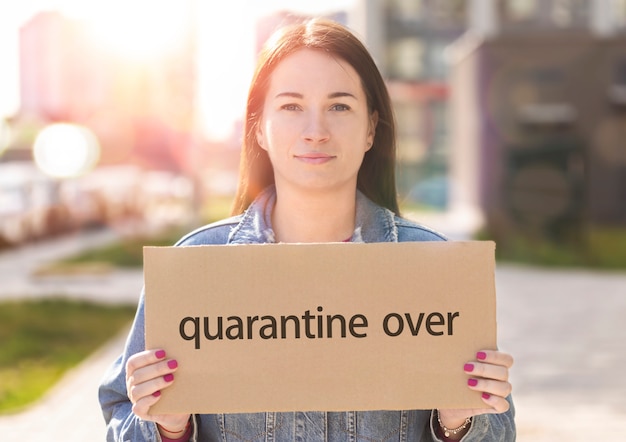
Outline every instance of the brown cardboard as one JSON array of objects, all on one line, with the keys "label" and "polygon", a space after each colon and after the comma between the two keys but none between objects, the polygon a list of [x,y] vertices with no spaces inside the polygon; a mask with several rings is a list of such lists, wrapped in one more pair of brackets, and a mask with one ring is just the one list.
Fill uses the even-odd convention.
[{"label": "brown cardboard", "polygon": [[[227,245],[144,248],[146,307],[146,348],[165,348],[169,356],[180,362],[173,386],[164,390],[152,413],[219,413],[273,411],[306,411],[385,410],[482,407],[479,393],[469,390],[463,364],[474,359],[477,350],[496,348],[496,322],[494,268],[494,242],[470,241],[460,242]],[[209,318],[209,335],[216,335],[218,316],[222,316],[222,339],[209,340],[204,337],[204,316]],[[286,319],[285,338],[281,337],[280,316],[298,316],[302,333],[296,338],[295,319]],[[328,336],[327,315],[341,315],[346,319],[345,337],[341,337],[341,317],[331,321],[332,338]],[[424,313],[417,336],[413,336],[406,317],[407,312],[416,327],[420,313]],[[404,321],[404,331],[396,337],[400,318]],[[386,333],[382,325],[389,314]],[[320,315],[323,332],[317,330]],[[243,318],[241,328],[235,317]],[[276,328],[268,316],[276,318]]]}]

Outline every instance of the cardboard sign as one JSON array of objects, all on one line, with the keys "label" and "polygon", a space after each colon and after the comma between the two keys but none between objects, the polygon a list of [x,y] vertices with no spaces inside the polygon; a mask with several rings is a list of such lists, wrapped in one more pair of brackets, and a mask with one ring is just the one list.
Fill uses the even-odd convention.
[{"label": "cardboard sign", "polygon": [[475,358],[476,350],[496,348],[495,265],[493,242],[461,242],[222,245],[179,247],[145,247],[144,254],[146,306],[146,348],[163,348],[180,363],[173,386],[165,389],[151,413],[230,413],[270,411],[326,411],[393,410],[483,407],[479,392],[469,391],[463,365]]}]

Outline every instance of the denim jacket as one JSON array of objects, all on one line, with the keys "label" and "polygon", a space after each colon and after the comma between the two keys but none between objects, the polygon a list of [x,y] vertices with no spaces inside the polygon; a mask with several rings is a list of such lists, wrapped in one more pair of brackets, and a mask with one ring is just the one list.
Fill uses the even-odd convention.
[{"label": "denim jacket", "polygon": [[[432,410],[408,410],[403,411],[327,412],[293,412],[238,414],[193,415],[193,432],[190,441],[196,442],[213,441],[233,442],[288,441],[437,441]],[[142,420],[133,414],[125,386],[125,363],[131,355],[144,350],[144,295],[142,292],[134,322],[122,355],[115,361],[103,378],[99,391],[99,397],[107,427],[107,441],[161,441],[155,423]],[[270,218],[275,199],[274,188],[268,188],[253,203],[245,213],[201,228],[183,237],[176,245],[231,244],[272,243],[274,239]],[[436,241],[446,240],[441,234],[402,218],[375,204],[357,191],[355,230],[351,241],[362,242]],[[514,408],[509,397],[511,408],[507,413],[476,416],[462,441],[510,441],[515,439]]]}]

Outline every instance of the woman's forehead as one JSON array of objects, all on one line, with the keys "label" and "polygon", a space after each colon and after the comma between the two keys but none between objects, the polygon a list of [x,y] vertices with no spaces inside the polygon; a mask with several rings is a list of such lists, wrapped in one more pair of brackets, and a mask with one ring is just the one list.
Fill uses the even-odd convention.
[{"label": "woman's forehead", "polygon": [[301,49],[289,55],[279,62],[270,76],[270,90],[280,89],[292,87],[311,89],[329,88],[336,92],[342,89],[349,88],[349,92],[362,92],[361,81],[360,77],[353,67],[343,59],[318,50],[308,49]]}]

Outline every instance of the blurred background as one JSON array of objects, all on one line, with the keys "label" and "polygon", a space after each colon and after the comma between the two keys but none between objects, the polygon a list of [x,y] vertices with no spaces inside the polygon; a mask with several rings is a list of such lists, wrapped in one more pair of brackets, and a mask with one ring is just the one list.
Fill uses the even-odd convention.
[{"label": "blurred background", "polygon": [[[95,392],[103,372],[119,353],[142,286],[142,246],[171,244],[187,230],[227,215],[236,186],[246,93],[259,47],[279,25],[320,15],[348,25],[369,47],[390,89],[398,126],[398,182],[402,213],[457,239],[491,239],[497,242],[498,341],[517,358],[513,373],[520,440],[610,440],[623,433],[626,411],[626,381],[620,370],[625,365],[626,261],[626,0],[232,0],[220,2],[196,0],[23,0],[0,6],[0,431],[7,440],[92,440],[105,429]],[[69,370],[69,374],[50,395],[40,397]]]},{"label": "blurred background", "polygon": [[626,239],[626,150],[622,142],[626,133],[626,0],[449,0],[233,1],[220,4],[191,0],[85,2],[74,0],[28,0],[1,10],[0,29],[0,247],[9,247],[68,231],[129,221],[157,224],[206,221],[207,202],[232,195],[235,189],[245,98],[256,52],[278,25],[324,14],[353,28],[370,49],[389,84],[399,128],[399,189],[404,211],[446,212],[479,237],[497,239],[501,256],[614,267],[625,261]]}]

